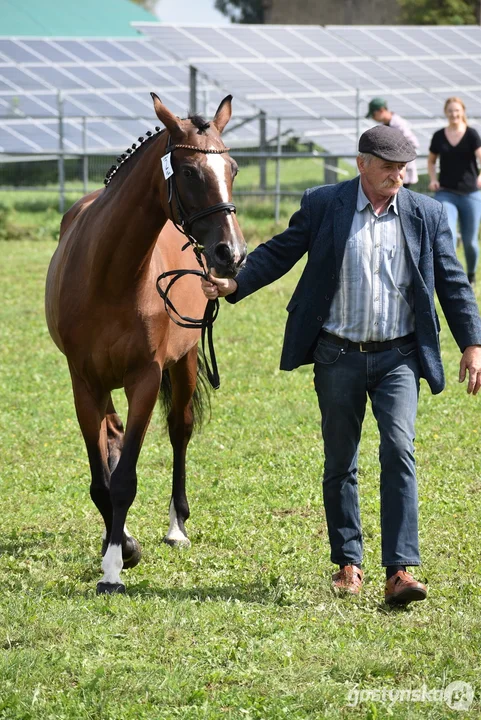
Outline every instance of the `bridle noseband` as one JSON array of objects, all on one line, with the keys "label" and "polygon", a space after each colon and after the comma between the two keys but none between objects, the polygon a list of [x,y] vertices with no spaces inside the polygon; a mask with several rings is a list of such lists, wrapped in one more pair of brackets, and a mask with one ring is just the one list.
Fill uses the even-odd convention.
[{"label": "bridle noseband", "polygon": [[[191,245],[201,270],[183,269],[167,271],[158,276],[156,283],[157,290],[164,303],[165,309],[170,319],[178,326],[189,329],[202,329],[201,339],[207,377],[212,387],[217,390],[220,385],[220,381],[213,342],[213,324],[219,312],[219,300],[208,300],[203,318],[193,318],[181,315],[176,309],[168,295],[172,287],[180,278],[192,274],[208,280],[208,269],[205,265],[202,255],[204,248],[191,233],[192,225],[200,219],[218,212],[236,213],[236,206],[231,202],[223,202],[212,205],[204,209],[188,215],[182,203],[178,190],[174,171],[167,179],[167,187],[170,218],[176,229],[187,237],[188,241],[181,249],[184,250]],[[228,152],[230,148],[212,149],[200,148],[194,145],[180,144],[170,144],[169,134],[164,156],[179,149],[191,150],[205,154],[221,154]],[[206,330],[208,339],[211,367],[205,356],[205,340]],[[167,277],[171,278],[164,292],[159,283]],[[173,200],[175,200],[180,226],[177,221],[173,208]]]}]

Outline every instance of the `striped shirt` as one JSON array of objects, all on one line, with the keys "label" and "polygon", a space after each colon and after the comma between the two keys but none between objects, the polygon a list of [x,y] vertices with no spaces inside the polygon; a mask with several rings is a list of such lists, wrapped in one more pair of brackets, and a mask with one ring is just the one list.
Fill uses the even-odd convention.
[{"label": "striped shirt", "polygon": [[339,280],[324,330],[355,342],[384,341],[404,336],[414,331],[412,273],[398,211],[397,195],[394,195],[389,205],[379,216],[374,213],[372,206],[365,194],[360,180],[356,208],[345,250]]}]

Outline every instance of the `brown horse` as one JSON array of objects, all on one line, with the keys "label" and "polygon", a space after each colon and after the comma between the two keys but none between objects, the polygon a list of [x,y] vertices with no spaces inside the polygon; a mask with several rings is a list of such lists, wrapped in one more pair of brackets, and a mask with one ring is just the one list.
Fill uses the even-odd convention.
[{"label": "brown horse", "polygon": [[[90,495],[105,521],[102,569],[104,574],[96,589],[100,593],[124,592],[119,572],[140,562],[140,546],[125,528],[126,516],[137,492],[136,464],[161,385],[170,387],[171,404],[168,416],[169,433],[173,451],[173,485],[169,512],[170,526],[164,541],[172,545],[190,544],[183,525],[190,513],[185,491],[185,457],[194,422],[194,396],[198,372],[197,348],[200,330],[179,328],[169,317],[156,289],[156,277],[169,270],[182,268],[199,269],[191,244],[185,249],[186,238],[170,221],[196,235],[208,266],[220,276],[234,276],[245,258],[245,242],[233,211],[231,192],[236,166],[219,137],[231,116],[231,95],[224,98],[210,124],[198,115],[181,121],[152,93],[156,115],[167,129],[140,140],[110,171],[104,188],[82,198],[63,216],[59,244],[50,264],[46,286],[46,315],[50,334],[68,362],[78,420],[86,445],[91,471]],[[171,301],[184,316],[202,317],[206,304],[198,276],[187,275],[171,288]],[[111,390],[123,387],[129,404],[125,431],[112,403]],[[175,172],[168,181],[169,167]]]}]

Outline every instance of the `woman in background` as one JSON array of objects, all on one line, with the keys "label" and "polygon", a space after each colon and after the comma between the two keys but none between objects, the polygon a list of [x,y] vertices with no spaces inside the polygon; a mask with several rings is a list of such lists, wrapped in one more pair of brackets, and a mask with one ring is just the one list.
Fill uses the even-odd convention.
[{"label": "woman in background", "polygon": [[[468,280],[474,285],[479,252],[478,234],[481,217],[481,174],[478,170],[477,160],[481,166],[481,139],[477,131],[467,125],[466,110],[463,101],[457,97],[450,97],[445,102],[444,111],[449,123],[447,127],[435,132],[432,138],[428,160],[428,169],[430,180],[429,189],[436,192],[435,198],[441,202],[446,210],[454,244],[456,245],[458,216],[466,260]],[[436,160],[440,158],[439,181],[436,175]]]}]

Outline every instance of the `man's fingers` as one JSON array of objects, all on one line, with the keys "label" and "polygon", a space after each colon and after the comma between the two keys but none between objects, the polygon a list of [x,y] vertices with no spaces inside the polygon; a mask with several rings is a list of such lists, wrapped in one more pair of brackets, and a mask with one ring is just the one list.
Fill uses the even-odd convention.
[{"label": "man's fingers", "polygon": [[462,357],[460,364],[459,377],[459,381],[460,383],[464,382],[466,375],[466,366],[464,362],[464,360]]}]

